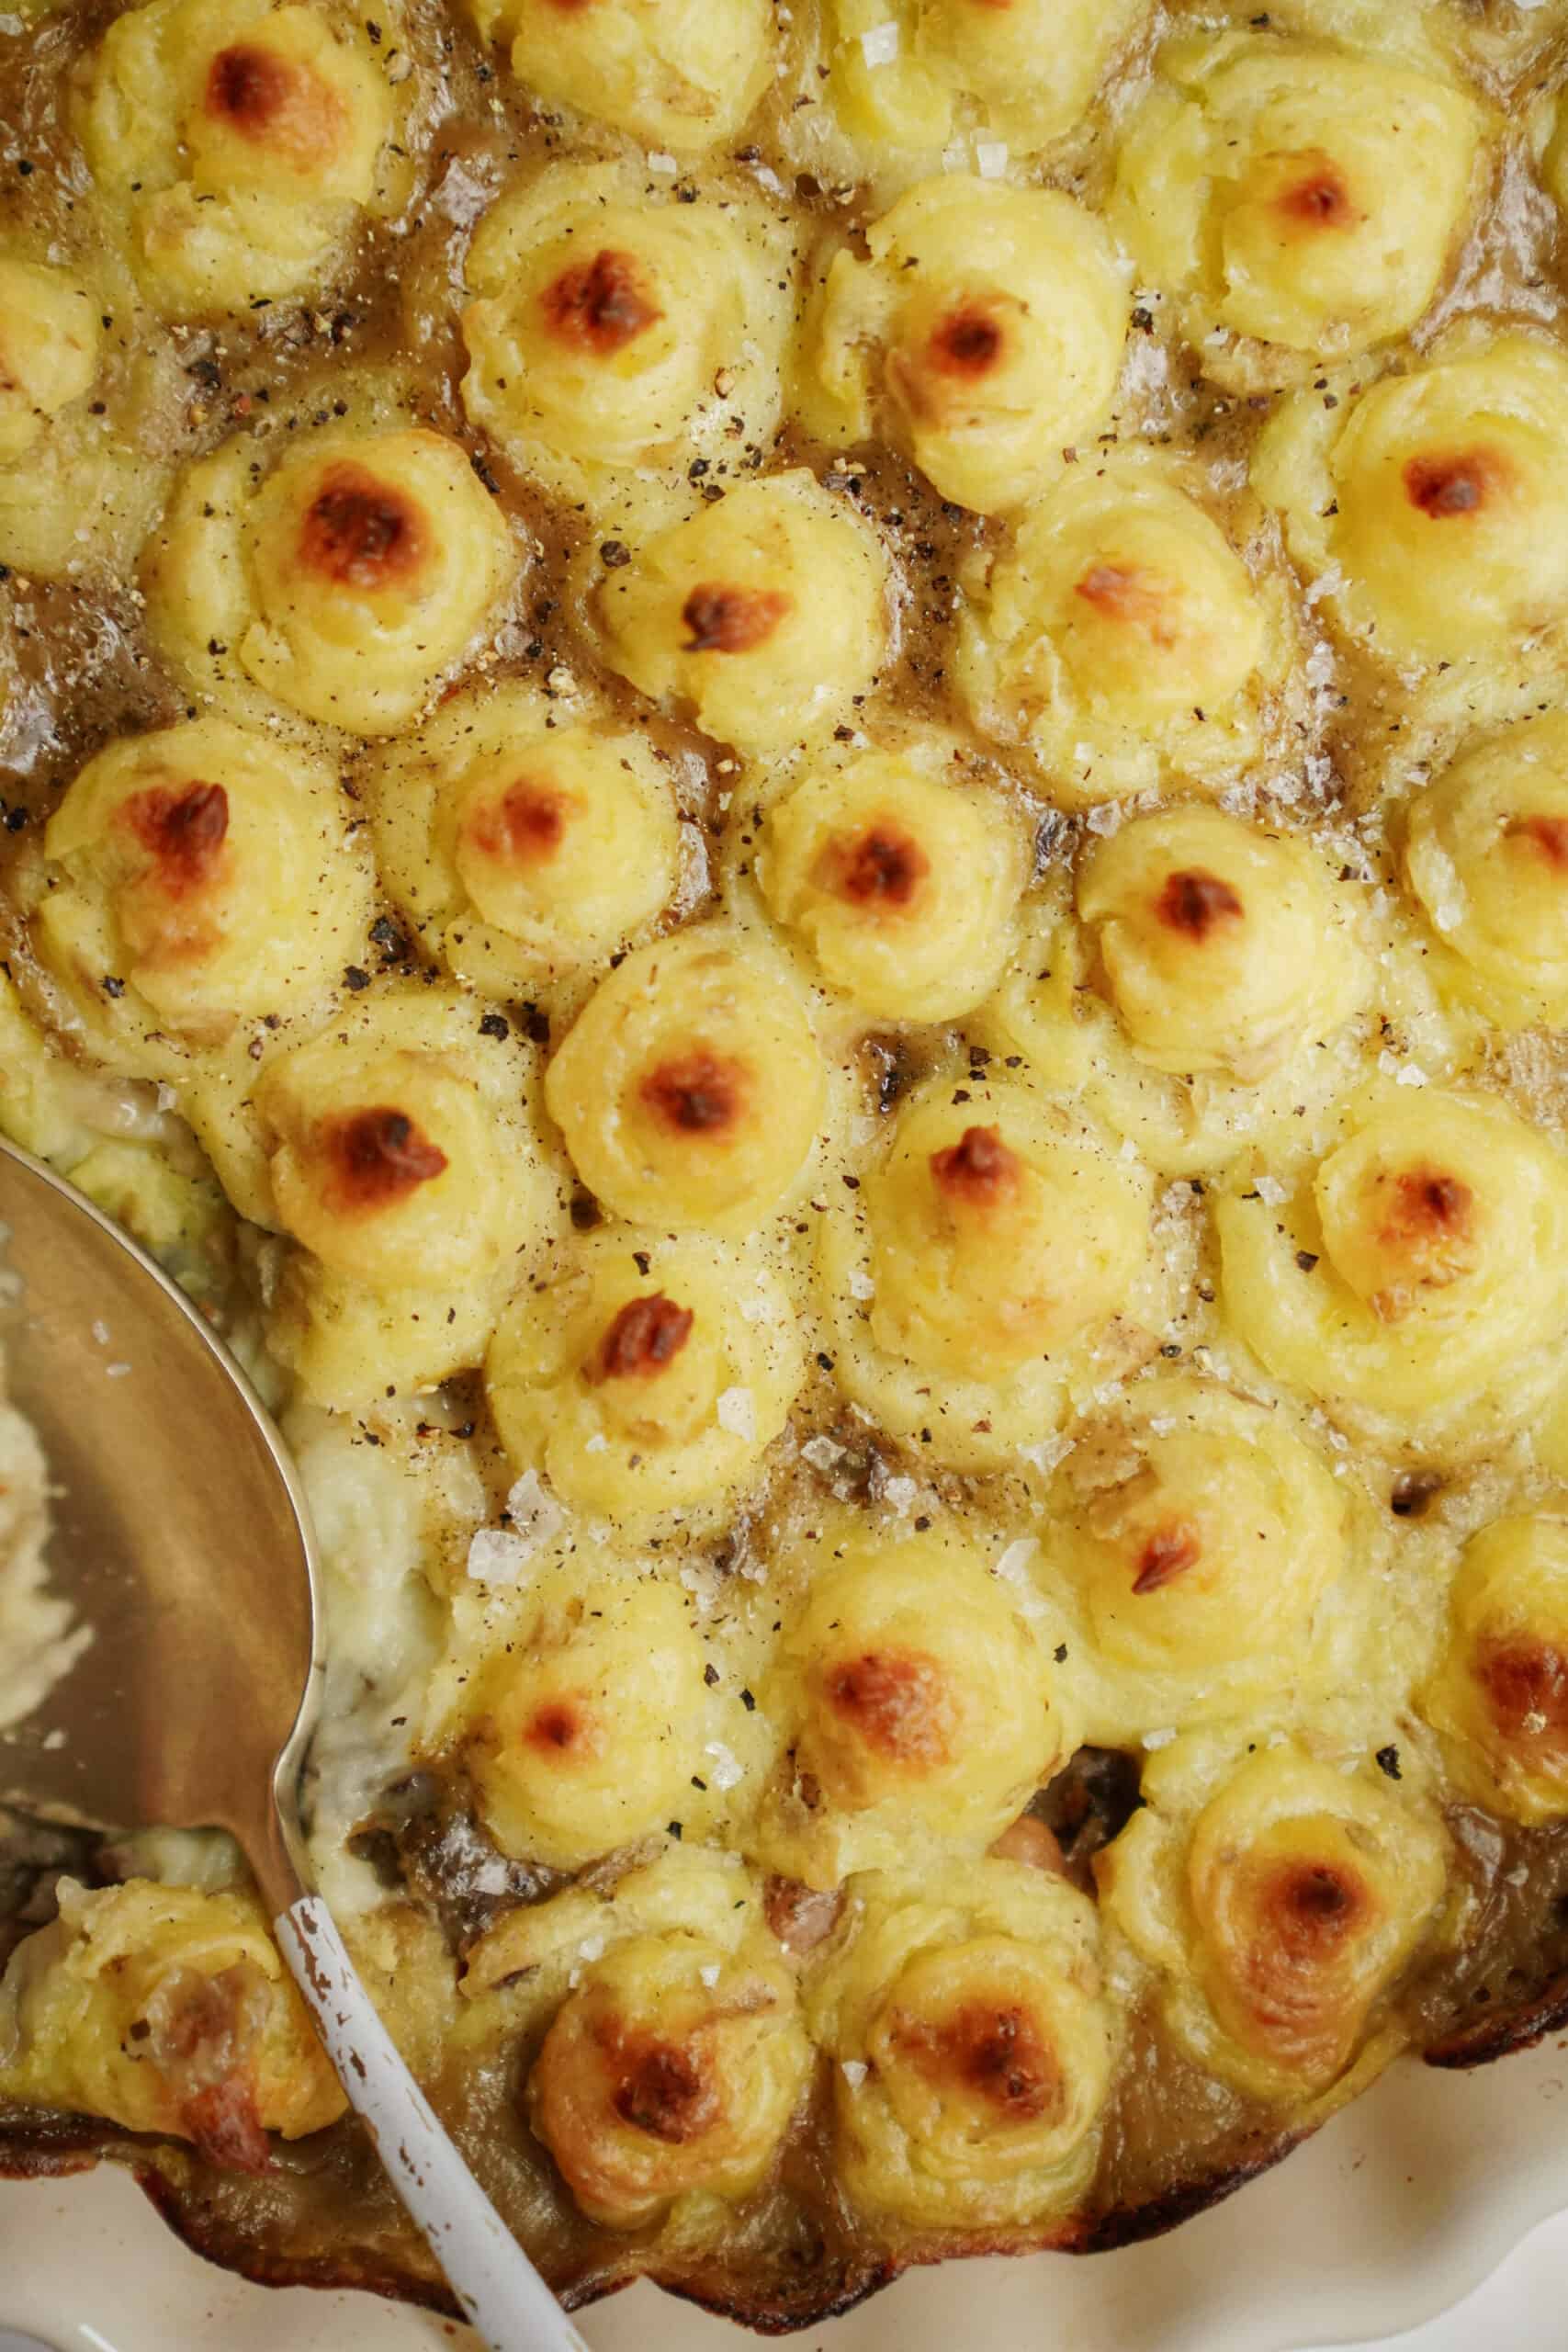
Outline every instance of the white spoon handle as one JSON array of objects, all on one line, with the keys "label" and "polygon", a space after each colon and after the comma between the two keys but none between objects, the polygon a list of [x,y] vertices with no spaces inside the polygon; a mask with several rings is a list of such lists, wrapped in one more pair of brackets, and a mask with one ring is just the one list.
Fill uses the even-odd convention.
[{"label": "white spoon handle", "polygon": [[388,2034],[355,1970],[325,1904],[319,1896],[306,1896],[276,1920],[274,1932],[352,2104],[367,2125],[394,2187],[436,2256],[465,2315],[493,2352],[588,2352],[585,2344],[500,2217],[435,2116]]}]

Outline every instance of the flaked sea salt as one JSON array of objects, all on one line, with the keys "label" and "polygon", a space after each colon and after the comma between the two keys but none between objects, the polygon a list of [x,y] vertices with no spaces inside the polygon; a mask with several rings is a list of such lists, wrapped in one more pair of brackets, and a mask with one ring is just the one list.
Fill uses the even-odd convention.
[{"label": "flaked sea salt", "polygon": [[1044,1613],[1044,1604],[1038,1595],[1029,1573],[1030,1564],[1039,1548],[1036,1538],[1017,1538],[1006,1547],[994,1564],[995,1573],[1012,1587],[1018,1595],[1020,1611],[1026,1618],[1039,1617]]},{"label": "flaked sea salt", "polygon": [[1432,922],[1440,933],[1451,933],[1463,922],[1467,910],[1467,896],[1457,869],[1447,854],[1427,842],[1425,853],[1422,896]]},{"label": "flaked sea salt", "polygon": [[515,1482],[506,1498],[506,1510],[512,1524],[504,1528],[481,1528],[471,1538],[468,1555],[468,1573],[479,1582],[499,1585],[516,1585],[536,1552],[565,1524],[566,1515],[560,1505],[544,1490],[536,1473],[530,1470]]},{"label": "flaked sea salt", "polygon": [[1335,673],[1336,662],[1333,650],[1326,640],[1320,639],[1314,642],[1308,653],[1303,671],[1306,684],[1314,690],[1320,689],[1329,684]]},{"label": "flaked sea salt", "polygon": [[533,1547],[507,1530],[484,1528],[476,1532],[470,1542],[467,1560],[468,1574],[477,1581],[489,1585],[507,1586],[519,1582],[531,1557]]},{"label": "flaked sea salt", "polygon": [[548,1540],[564,1525],[566,1515],[561,1506],[544,1489],[536,1471],[528,1470],[513,1484],[506,1498],[506,1510],[512,1522],[512,1532],[532,1550]]},{"label": "flaked sea salt", "polygon": [[716,1399],[716,1417],[720,1427],[745,1442],[754,1441],[756,1433],[755,1408],[751,1390],[748,1386],[737,1385],[724,1390]]},{"label": "flaked sea salt", "polygon": [[1330,565],[1311,582],[1304,594],[1303,601],[1310,608],[1325,598],[1338,595],[1344,588],[1345,577],[1342,567],[1337,562]]}]

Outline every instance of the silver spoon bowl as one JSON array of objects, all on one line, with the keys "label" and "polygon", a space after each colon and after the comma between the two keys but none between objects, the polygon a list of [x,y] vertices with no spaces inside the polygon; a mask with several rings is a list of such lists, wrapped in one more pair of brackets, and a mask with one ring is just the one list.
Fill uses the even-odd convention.
[{"label": "silver spoon bowl", "polygon": [[319,1569],[304,1497],[278,1435],[244,1375],[187,1297],[95,1206],[45,1166],[0,1140],[0,1227],[9,1303],[0,1313],[8,1395],[39,1436],[55,1496],[50,1561],[52,1583],[94,1634],[90,1645],[36,1714],[0,1738],[0,1800],[43,1817],[123,1833],[152,1827],[225,1829],[244,1852],[288,1961],[349,2098],[374,2137],[394,2186],[431,2245],[464,2312],[496,2352],[585,2352],[581,2340],[468,2171],[395,2051],[311,1883],[298,1797],[325,1685],[318,1633]]},{"label": "silver spoon bowl", "polygon": [[51,1571],[94,1639],[52,1697],[0,1746],[0,1796],[57,1818],[118,1829],[220,1827],[235,1837],[275,1917],[299,1898],[306,1865],[295,1800],[324,1680],[314,1636],[317,1566],[303,1495],[278,1437],[244,1377],[188,1299],[105,1216],[46,1168],[0,1144],[0,1261],[19,1283],[16,1305],[0,1315],[8,1395],[39,1436],[54,1491]]}]

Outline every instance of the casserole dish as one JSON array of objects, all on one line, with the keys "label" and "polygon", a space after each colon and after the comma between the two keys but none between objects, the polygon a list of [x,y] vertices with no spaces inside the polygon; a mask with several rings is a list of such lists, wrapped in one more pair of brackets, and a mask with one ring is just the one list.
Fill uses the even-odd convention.
[{"label": "casserole dish", "polygon": [[[1278,9],[996,0],[482,0],[364,17],[330,0],[155,0],[28,11],[0,25],[14,174],[0,183],[1,1123],[127,1223],[218,1319],[280,1414],[327,1559],[332,1693],[309,1789],[316,1877],[431,2098],[554,2287],[580,2305],[644,2278],[764,2330],[816,2327],[914,2267],[979,2253],[1111,2249],[1162,2233],[1253,2181],[1414,2049],[1460,2068],[1535,2043],[1568,2014],[1568,345],[1562,327],[1568,20],[1558,7],[1295,0]],[[0,1845],[0,2164],[24,2174],[125,2162],[192,2245],[254,2278],[371,2288],[441,2310],[445,2290],[367,2162],[225,1842],[9,1817]]]}]

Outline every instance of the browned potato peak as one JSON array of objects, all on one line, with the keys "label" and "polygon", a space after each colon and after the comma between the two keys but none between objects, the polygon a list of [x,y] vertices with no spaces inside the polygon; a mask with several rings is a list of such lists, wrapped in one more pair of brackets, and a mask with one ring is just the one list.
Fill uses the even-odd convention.
[{"label": "browned potato peak", "polygon": [[1289,220],[1306,229],[1343,229],[1359,225],[1366,217],[1364,210],[1354,203],[1339,166],[1322,150],[1312,150],[1287,160],[1299,170],[1300,176],[1292,176],[1275,198],[1276,209]]},{"label": "browned potato peak", "polygon": [[397,585],[417,573],[426,558],[429,545],[428,525],[422,512],[404,493],[378,480],[368,469],[351,460],[340,460],[331,467],[305,517],[299,551],[302,564],[338,584],[364,590],[378,590]]},{"label": "browned potato peak", "polygon": [[1132,1589],[1134,1594],[1141,1596],[1165,1588],[1195,1564],[1201,1555],[1201,1543],[1197,1530],[1189,1521],[1179,1520],[1155,1532],[1145,1544]]},{"label": "browned potato peak", "polygon": [[1111,619],[1143,628],[1156,645],[1168,649],[1176,641],[1170,619],[1170,586],[1159,574],[1144,566],[1109,562],[1096,563],[1076,584],[1074,594]]},{"label": "browned potato peak", "polygon": [[422,1184],[442,1174],[449,1164],[445,1152],[424,1136],[409,1115],[392,1106],[378,1106],[353,1113],[333,1123],[325,1138],[328,1157],[333,1167],[338,1202],[345,1209],[379,1210],[404,1199]]},{"label": "browned potato peak", "polygon": [[525,1727],[523,1736],[526,1744],[544,1753],[564,1753],[572,1749],[591,1750],[595,1745],[593,1721],[587,1709],[569,1699],[552,1701],[538,1709]]},{"label": "browned potato peak", "polygon": [[633,255],[605,248],[589,263],[567,267],[546,289],[541,300],[547,325],[561,341],[580,345],[600,356],[611,356],[626,347],[664,314],[651,298],[643,271]]},{"label": "browned potato peak", "polygon": [[742,1066],[699,1046],[682,1057],[662,1063],[645,1079],[640,1091],[644,1102],[665,1125],[683,1134],[718,1136],[736,1124],[743,1108],[746,1073]]},{"label": "browned potato peak", "polygon": [[1313,1967],[1324,1964],[1359,1925],[1369,1903],[1365,1886],[1348,1871],[1325,1864],[1292,1861],[1275,1875],[1264,1890],[1263,1915],[1278,1936],[1282,1958],[1291,1965]]},{"label": "browned potato peak", "polygon": [[871,1652],[830,1669],[824,1681],[831,1704],[854,1725],[868,1744],[902,1764],[932,1767],[948,1760],[951,1716],[944,1673],[938,1659],[918,1652]]},{"label": "browned potato peak", "polygon": [[936,2083],[955,2078],[987,2099],[1011,2120],[1035,2120],[1060,2106],[1063,2086],[1054,2054],[1030,2013],[1017,2005],[965,2004],[936,2029],[924,2020],[899,2019],[894,2037],[927,2075]]},{"label": "browned potato peak", "polygon": [[853,904],[908,905],[930,871],[930,860],[915,838],[891,822],[878,822],[856,838],[830,841],[818,858],[814,876],[820,888]]},{"label": "browned potato peak", "polygon": [[158,1984],[144,2018],[131,2024],[130,2041],[144,2043],[152,2063],[194,2086],[181,2106],[183,2120],[197,2146],[209,2160],[225,2168],[258,2176],[272,2169],[271,2145],[259,2118],[251,2065],[266,2015],[268,1994],[258,1971],[247,1961],[211,1975],[196,1969],[178,1968]]},{"label": "browned potato peak", "polygon": [[1159,917],[1168,927],[1202,943],[1218,924],[1240,917],[1244,911],[1240,898],[1224,880],[1199,868],[1171,874],[1164,886],[1156,906]]},{"label": "browned potato peak", "polygon": [[197,781],[178,788],[155,787],[132,797],[124,806],[123,818],[156,862],[160,882],[171,895],[181,895],[199,888],[211,878],[229,831],[230,812],[228,797],[222,786]]},{"label": "browned potato peak", "polygon": [[523,777],[507,788],[499,804],[485,807],[468,829],[474,844],[486,857],[524,865],[547,864],[553,858],[564,837],[570,797],[550,785]]},{"label": "browned potato peak", "polygon": [[239,42],[225,48],[213,58],[206,84],[207,110],[248,140],[274,150],[303,170],[333,156],[342,135],[345,112],[339,94],[304,65],[284,58],[263,45]]},{"label": "browned potato peak", "polygon": [[612,2095],[612,2106],[624,2121],[669,2144],[684,2144],[705,2134],[718,2118],[719,2105],[716,2088],[689,2048],[626,2030],[611,2019],[600,2028],[600,2038],[615,2081]]},{"label": "browned potato peak", "polygon": [[682,608],[682,619],[689,633],[684,645],[685,651],[736,653],[751,651],[761,646],[793,608],[793,599],[782,591],[749,589],[719,583],[701,583],[690,593]]},{"label": "browned potato peak", "polygon": [[1413,458],[1405,463],[1402,476],[1410,502],[1432,520],[1446,520],[1478,513],[1513,485],[1513,469],[1501,454],[1482,445],[1465,451]]},{"label": "browned potato peak", "polygon": [[1423,1279],[1431,1282],[1451,1280],[1472,1261],[1468,1243],[1472,1236],[1473,1196],[1469,1186],[1457,1177],[1424,1166],[1401,1172],[1393,1182],[1393,1204],[1379,1235],[1384,1245],[1403,1252],[1420,1264]]},{"label": "browned potato peak", "polygon": [[1515,820],[1506,828],[1510,838],[1524,838],[1534,846],[1548,864],[1560,869],[1568,868],[1568,819],[1542,814]]},{"label": "browned potato peak", "polygon": [[1548,1731],[1559,1738],[1568,1734],[1568,1659],[1553,1645],[1521,1634],[1483,1645],[1476,1660],[1476,1670],[1495,1724],[1506,1739],[1537,1738]]},{"label": "browned potato peak", "polygon": [[934,1152],[930,1165],[939,1189],[953,1201],[981,1208],[995,1204],[1016,1190],[1021,1177],[1021,1162],[995,1126],[968,1126],[957,1144]]},{"label": "browned potato peak", "polygon": [[682,1307],[661,1293],[628,1302],[617,1314],[601,1343],[594,1377],[601,1380],[636,1376],[649,1377],[664,1368],[683,1348],[694,1323],[693,1310]]},{"label": "browned potato peak", "polygon": [[976,379],[990,372],[1002,356],[1006,338],[998,302],[983,298],[972,298],[953,309],[933,330],[928,348],[931,366],[942,373]]}]

